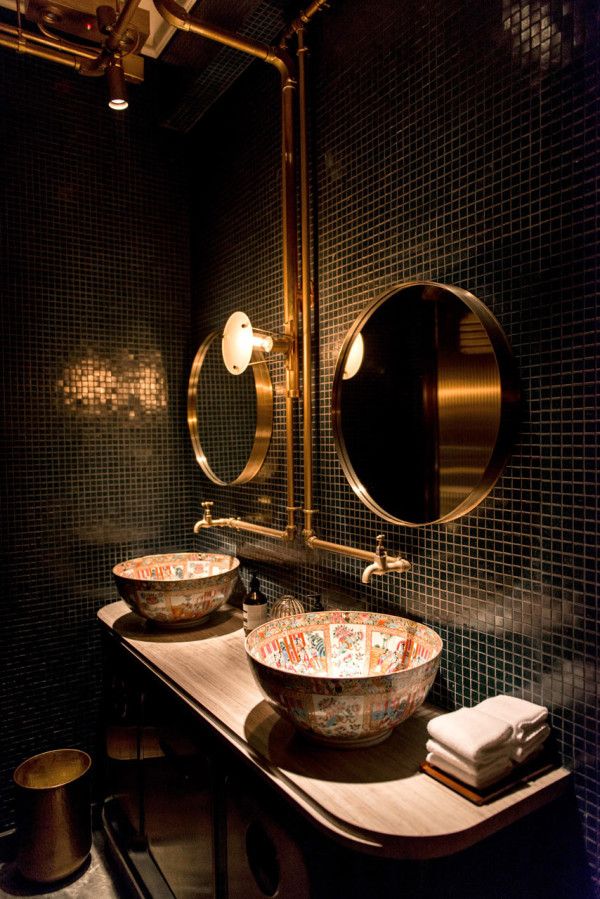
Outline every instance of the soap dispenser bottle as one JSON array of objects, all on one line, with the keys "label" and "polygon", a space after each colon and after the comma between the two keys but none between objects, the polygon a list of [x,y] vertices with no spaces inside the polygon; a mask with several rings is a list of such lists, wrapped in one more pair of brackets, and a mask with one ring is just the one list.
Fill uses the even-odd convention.
[{"label": "soap dispenser bottle", "polygon": [[267,597],[262,593],[256,573],[253,572],[251,578],[250,585],[248,593],[243,602],[243,624],[246,635],[255,628],[267,622],[268,618],[268,612]]}]

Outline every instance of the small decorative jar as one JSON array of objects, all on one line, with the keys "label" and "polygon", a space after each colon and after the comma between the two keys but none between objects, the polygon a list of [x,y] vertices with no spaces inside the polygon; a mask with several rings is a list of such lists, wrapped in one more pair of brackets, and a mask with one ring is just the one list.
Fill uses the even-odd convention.
[{"label": "small decorative jar", "polygon": [[304,613],[305,609],[302,603],[292,595],[282,595],[279,599],[274,602],[271,611],[270,618],[272,619],[295,615]]}]

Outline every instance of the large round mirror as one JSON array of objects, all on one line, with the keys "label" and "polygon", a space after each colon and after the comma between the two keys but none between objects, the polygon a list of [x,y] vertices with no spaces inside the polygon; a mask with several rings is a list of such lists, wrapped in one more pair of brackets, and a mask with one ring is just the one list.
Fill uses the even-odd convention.
[{"label": "large round mirror", "polygon": [[508,456],[514,433],[518,400],[517,377],[510,349],[499,323],[483,303],[465,290],[430,282],[412,282],[399,286],[370,305],[358,318],[345,338],[336,367],[333,395],[333,424],[337,451],[348,480],[359,497],[373,511],[391,522],[413,526],[450,521],[472,510],[490,492]]},{"label": "large round mirror", "polygon": [[193,362],[188,389],[188,425],[196,459],[203,471],[213,482],[223,486],[237,485],[248,482],[258,474],[266,458],[272,433],[273,401],[272,385],[267,366],[260,352],[255,350],[249,366],[243,374],[233,377],[224,366],[221,348],[221,334],[214,330],[202,343]]}]

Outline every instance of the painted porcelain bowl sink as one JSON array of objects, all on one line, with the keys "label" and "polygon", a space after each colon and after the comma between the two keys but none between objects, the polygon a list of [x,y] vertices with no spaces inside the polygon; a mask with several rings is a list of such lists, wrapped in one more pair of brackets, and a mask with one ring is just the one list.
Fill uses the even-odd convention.
[{"label": "painted porcelain bowl sink", "polygon": [[146,556],[121,562],[112,569],[119,596],[140,616],[166,628],[189,627],[203,621],[220,607],[231,595],[238,575],[239,560],[227,555],[211,553],[179,552]]},{"label": "painted porcelain bowl sink", "polygon": [[335,611],[298,614],[272,620],[252,631],[245,640],[246,651],[256,680],[267,700],[275,710],[313,740],[338,747],[361,747],[374,745],[384,740],[396,726],[410,716],[423,703],[438,670],[442,645],[442,639],[430,628],[401,617],[361,611]]}]

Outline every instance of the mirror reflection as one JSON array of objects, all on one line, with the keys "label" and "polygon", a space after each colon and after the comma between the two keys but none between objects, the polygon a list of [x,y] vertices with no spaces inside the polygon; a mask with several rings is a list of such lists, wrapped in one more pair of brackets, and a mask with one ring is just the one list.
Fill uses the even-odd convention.
[{"label": "mirror reflection", "polygon": [[411,525],[449,521],[471,510],[487,495],[497,479],[508,454],[513,431],[518,394],[511,354],[501,327],[486,306],[467,291],[430,282],[415,282],[401,286],[379,299],[360,315],[348,334],[341,351],[334,382],[333,419],[337,451],[350,484],[367,506],[389,521]]},{"label": "mirror reflection", "polygon": [[197,462],[208,477],[215,483],[224,486],[246,483],[258,474],[267,454],[272,430],[272,386],[267,367],[260,352],[255,351],[250,365],[241,375],[233,376],[227,371],[222,358],[220,333],[216,331],[208,335],[197,352],[190,377],[188,392],[188,424]]}]

